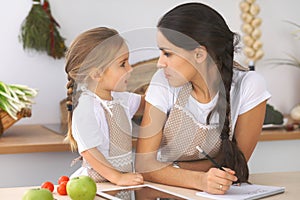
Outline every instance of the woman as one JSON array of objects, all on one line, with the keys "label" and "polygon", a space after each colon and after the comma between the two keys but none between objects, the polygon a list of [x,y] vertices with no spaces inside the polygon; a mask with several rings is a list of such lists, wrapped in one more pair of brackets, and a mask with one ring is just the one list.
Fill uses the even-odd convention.
[{"label": "woman", "polygon": [[[137,146],[136,165],[139,172],[143,173],[144,179],[150,181],[171,185],[202,190],[214,194],[224,194],[234,182],[247,182],[249,174],[247,163],[257,143],[261,130],[265,114],[266,101],[270,98],[270,94],[266,91],[265,83],[261,76],[255,72],[249,72],[233,61],[234,49],[237,43],[237,37],[229,28],[221,15],[211,8],[201,3],[187,3],[176,7],[164,15],[158,24],[157,42],[161,52],[158,62],[159,69],[153,77],[146,95],[146,105]],[[226,171],[215,168],[212,163],[196,150],[196,145],[200,147],[224,167]]]}]

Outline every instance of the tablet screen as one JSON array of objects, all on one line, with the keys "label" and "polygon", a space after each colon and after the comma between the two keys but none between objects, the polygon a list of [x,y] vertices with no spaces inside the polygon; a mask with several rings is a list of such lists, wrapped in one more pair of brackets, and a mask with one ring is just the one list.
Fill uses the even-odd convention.
[{"label": "tablet screen", "polygon": [[144,199],[151,200],[184,200],[188,199],[180,195],[172,193],[168,191],[162,190],[158,188],[148,185],[142,185],[144,186],[135,187],[110,190],[111,191],[102,191],[98,194],[103,197],[110,200],[114,199],[131,200],[146,200]]}]

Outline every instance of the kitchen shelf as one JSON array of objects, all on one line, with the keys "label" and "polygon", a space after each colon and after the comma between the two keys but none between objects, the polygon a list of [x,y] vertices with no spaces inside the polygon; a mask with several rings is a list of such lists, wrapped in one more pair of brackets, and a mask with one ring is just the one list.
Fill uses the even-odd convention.
[{"label": "kitchen shelf", "polygon": [[[71,151],[69,144],[64,142],[65,134],[60,133],[53,128],[49,125],[15,125],[6,130],[0,138],[0,154],[11,154],[22,153],[45,152],[54,152]],[[277,128],[275,129],[264,129],[260,136],[259,141],[270,141],[293,140],[300,140],[300,129],[292,131],[287,131],[283,128]],[[136,147],[136,139],[133,139],[133,147]]]},{"label": "kitchen shelf", "polygon": [[9,154],[22,153],[45,152],[53,152],[70,151],[70,147],[69,144],[64,142],[64,136],[48,129],[41,125],[15,125],[6,130],[0,138],[0,154]]}]

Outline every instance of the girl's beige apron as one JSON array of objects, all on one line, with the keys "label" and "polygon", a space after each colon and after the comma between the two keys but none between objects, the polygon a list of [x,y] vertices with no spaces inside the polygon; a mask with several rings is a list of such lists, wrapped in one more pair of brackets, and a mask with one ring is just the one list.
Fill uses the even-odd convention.
[{"label": "girl's beige apron", "polygon": [[189,82],[183,86],[178,95],[178,98],[174,106],[171,110],[169,114],[168,119],[163,130],[163,136],[161,144],[160,153],[158,157],[159,160],[164,162],[185,161],[189,161],[202,159],[205,157],[199,153],[196,147],[198,145],[206,152],[212,157],[215,157],[218,153],[220,149],[221,143],[220,133],[218,125],[204,125],[197,122],[190,112],[185,109],[185,106],[187,103],[192,90],[192,86]]},{"label": "girl's beige apron", "polygon": [[[122,106],[119,101],[112,101],[106,106],[101,105],[105,111],[105,114],[109,129],[109,156],[107,160],[113,167],[119,171],[124,172],[133,172],[132,153],[132,143],[131,126],[127,116]],[[108,181],[98,173],[92,168],[88,165],[87,161],[83,160],[82,166],[88,168],[88,175],[93,178],[97,182],[103,182]]]}]

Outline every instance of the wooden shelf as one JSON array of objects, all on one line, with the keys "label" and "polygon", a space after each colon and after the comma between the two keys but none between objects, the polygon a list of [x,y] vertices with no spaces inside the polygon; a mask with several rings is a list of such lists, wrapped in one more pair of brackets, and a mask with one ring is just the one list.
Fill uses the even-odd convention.
[{"label": "wooden shelf", "polygon": [[3,134],[0,138],[0,154],[9,154],[22,153],[45,152],[52,152],[71,151],[68,143],[64,143],[64,136],[56,133],[46,128],[41,125],[16,125],[18,126],[13,126],[3,133]]},{"label": "wooden shelf", "polygon": [[[43,125],[17,125],[11,127],[3,133],[3,134],[0,138],[0,154],[11,154],[22,153],[45,152],[52,152],[71,151],[69,144],[64,142],[64,135],[56,133],[56,132],[44,127]],[[294,131],[287,131],[282,128],[278,129],[273,129],[263,130],[260,136],[259,141],[269,141],[292,140],[300,140],[300,130],[298,129]],[[133,146],[136,147],[136,139],[133,139]]]},{"label": "wooden shelf", "polygon": [[[263,130],[260,136],[260,141],[267,141],[284,140],[295,140],[300,139],[300,129],[297,129],[293,131],[288,131],[284,128],[275,128],[271,129],[263,129]],[[287,115],[284,116],[288,119],[288,124],[293,124],[291,123],[298,122],[299,124],[299,121],[294,121]]]},{"label": "wooden shelf", "polygon": [[260,136],[259,141],[267,141],[284,140],[293,140],[300,139],[300,130],[290,131],[286,131],[285,129],[281,128],[279,129],[277,129],[263,130]]}]

